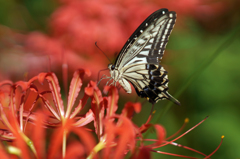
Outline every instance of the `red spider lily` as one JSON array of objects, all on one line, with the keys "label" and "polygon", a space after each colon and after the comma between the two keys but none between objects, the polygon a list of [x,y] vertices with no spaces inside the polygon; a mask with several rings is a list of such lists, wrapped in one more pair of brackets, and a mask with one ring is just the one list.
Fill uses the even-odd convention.
[{"label": "red spider lily", "polygon": [[[0,86],[8,84],[12,87],[10,94],[11,94],[9,105],[9,107],[11,118],[14,122],[15,126],[13,127],[10,123],[5,113],[4,113],[2,104],[0,105],[1,111],[1,120],[8,130],[1,130],[2,132],[1,138],[8,140],[18,139],[15,132],[24,132],[25,128],[23,124],[24,120],[29,121],[33,121],[38,119],[35,116],[31,111],[38,98],[41,98],[45,106],[49,111],[53,115],[49,116],[53,119],[45,122],[44,126],[51,127],[58,127],[64,124],[69,119],[76,119],[73,125],[77,127],[82,126],[87,124],[93,120],[93,114],[91,110],[87,113],[85,118],[77,116],[79,112],[85,104],[87,97],[80,101],[78,106],[72,112],[73,105],[80,90],[80,86],[82,85],[82,78],[85,73],[89,75],[88,71],[79,70],[75,72],[75,73],[71,83],[70,88],[68,100],[68,104],[66,112],[64,110],[63,102],[61,98],[60,92],[60,88],[55,74],[51,73],[42,73],[27,82],[18,82],[15,84],[11,84],[13,83],[7,81],[0,84]],[[51,91],[44,91],[38,94],[37,98],[36,98],[28,112],[25,112],[27,106],[26,103],[27,99],[23,99],[26,97],[26,92],[28,88],[33,91],[38,92],[37,87],[33,84],[36,79],[42,84],[45,79],[48,81],[49,85]],[[18,107],[16,105],[17,102],[15,96],[16,89],[18,86],[22,88],[22,92],[19,97],[20,103]],[[54,105],[51,105],[49,101],[45,98],[44,94],[51,93]],[[20,133],[27,143],[29,139],[22,133]],[[15,124],[18,122],[12,119],[16,119],[14,116],[18,118],[19,124]],[[30,98],[28,94],[27,98],[28,97]]]},{"label": "red spider lily", "polygon": [[[60,158],[71,158],[75,157],[82,158],[113,158],[117,159],[124,158],[127,154],[133,158],[150,158],[152,152],[181,157],[190,158],[194,157],[180,155],[171,153],[154,150],[169,144],[176,146],[181,147],[200,154],[207,158],[211,156],[217,151],[221,144],[209,155],[207,155],[191,148],[176,143],[175,141],[182,137],[206,120],[205,119],[175,139],[171,139],[179,133],[179,131],[166,139],[166,130],[160,124],[149,124],[152,116],[140,127],[136,126],[131,120],[133,115],[141,111],[141,103],[126,103],[121,113],[117,115],[118,103],[118,93],[117,88],[106,86],[103,91],[109,95],[104,97],[94,81],[90,81],[85,89],[85,93],[78,105],[73,107],[81,88],[84,74],[91,74],[86,70],[77,70],[73,76],[70,86],[66,111],[63,105],[63,100],[60,93],[60,88],[57,77],[54,73],[42,73],[26,82],[19,81],[14,84],[9,81],[0,83],[1,102],[0,109],[1,120],[7,129],[1,129],[1,140],[13,141],[13,146],[7,145],[8,153],[17,155],[23,158],[30,158],[34,155],[38,158]],[[47,128],[56,128],[51,137],[49,148],[47,152],[44,149],[46,141],[46,137],[45,132]],[[38,99],[41,99],[45,108],[47,108],[48,113],[43,109],[44,113],[37,113],[34,109]],[[143,134],[151,128],[156,129],[156,139],[144,139]],[[78,115],[86,104],[88,98],[91,98],[91,109],[83,116]],[[98,137],[97,144],[94,138],[94,131],[91,132],[84,126],[92,121],[94,121],[95,131],[95,135]],[[76,134],[82,142],[77,141],[67,144],[67,141],[72,133]],[[0,146],[0,155],[6,156],[6,152],[2,150],[2,146]],[[6,106],[4,98],[9,98],[9,101]],[[153,144],[146,144],[145,141],[153,141]],[[44,87],[44,81],[48,83],[49,87]],[[33,130],[34,133],[27,133],[28,130]],[[29,125],[28,122],[32,122],[36,125]],[[49,93],[52,100],[47,98]],[[35,96],[31,96],[31,92],[35,93]],[[27,145],[31,148],[29,153]],[[30,129],[25,128],[27,124]],[[37,82],[43,85],[39,86]],[[62,151],[59,150],[62,145]],[[7,108],[8,111],[3,111]],[[189,122],[186,119],[185,123]],[[7,97],[6,94],[11,95]]]},{"label": "red spider lily", "polygon": [[[17,145],[22,148],[24,148],[20,150],[25,153],[25,146],[24,142],[25,143],[30,147],[33,153],[37,153],[32,142],[26,135],[25,132],[27,122],[24,123],[24,107],[28,99],[33,98],[29,95],[27,95],[28,83],[26,82],[19,81],[14,84],[10,81],[5,81],[1,83],[0,84],[1,91],[0,112],[0,119],[5,128],[0,130],[1,134],[0,139],[3,140],[11,141],[15,140]],[[29,109],[30,111],[35,103],[35,102],[31,104]],[[4,102],[3,98],[7,99],[8,101],[9,102]],[[27,156],[22,155],[25,157],[23,158],[30,158]],[[16,90],[19,88],[21,90]]]},{"label": "red spider lily", "polygon": [[[103,150],[103,158],[123,158],[130,150],[133,158],[139,155],[144,152],[144,156],[150,156],[150,152],[160,153],[175,156],[181,157],[194,158],[193,157],[164,152],[153,150],[155,149],[169,144],[181,147],[200,154],[208,158],[216,152],[219,147],[208,156],[198,151],[188,147],[175,143],[175,141],[182,137],[206,120],[205,119],[178,137],[172,140],[166,141],[177,135],[183,128],[188,121],[188,119],[185,120],[185,123],[181,129],[176,133],[166,139],[165,140],[166,133],[164,128],[160,125],[156,124],[148,124],[152,117],[150,116],[146,123],[139,127],[137,127],[131,120],[132,115],[133,117],[134,112],[138,113],[141,109],[141,105],[138,103],[126,103],[126,104],[120,115],[115,114],[117,107],[117,102],[118,96],[116,87],[110,87],[106,86],[104,92],[110,91],[108,98],[102,96],[101,92],[98,88],[94,82],[90,82],[87,88],[85,88],[85,92],[91,97],[92,101],[92,109],[94,113],[94,120],[95,130],[99,140],[98,144],[94,148],[90,157],[91,158],[101,150]],[[157,139],[144,139],[142,134],[152,127],[154,127],[156,131]],[[155,143],[150,145],[145,145],[144,141],[155,141]],[[140,146],[136,146],[139,139],[141,142]]]},{"label": "red spider lily", "polygon": [[[42,99],[44,105],[49,111],[51,115],[50,114],[51,121],[47,121],[44,126],[51,127],[58,127],[62,125],[65,121],[67,119],[75,119],[73,126],[79,127],[85,125],[89,123],[93,120],[93,114],[91,110],[85,114],[85,117],[81,117],[77,114],[83,109],[87,101],[87,97],[86,95],[79,101],[78,105],[75,107],[73,107],[79,92],[82,85],[82,81],[84,74],[90,75],[90,72],[86,70],[86,71],[82,70],[78,70],[74,73],[70,86],[68,98],[68,102],[65,110],[63,103],[63,99],[61,97],[60,91],[60,87],[56,75],[53,73],[42,73],[35,77],[30,80],[31,82],[36,80],[37,79],[42,84],[44,84],[45,79],[47,81],[49,85],[50,91],[46,90],[41,92],[38,91],[38,98]],[[45,95],[50,93],[52,97],[51,99],[53,100],[48,99]],[[37,90],[37,87],[34,88]],[[50,103],[53,102],[53,104]]]},{"label": "red spider lily", "polygon": [[[35,116],[37,120],[34,121],[35,125],[31,125],[31,128],[32,132],[29,136],[34,144],[36,148],[36,152],[35,154],[36,158],[59,158],[61,157],[61,153],[59,151],[59,147],[61,147],[62,143],[62,137],[64,136],[65,130],[68,130],[69,134],[71,132],[77,135],[81,141],[81,142],[77,141],[68,144],[68,147],[66,151],[66,154],[65,158],[71,158],[75,157],[80,158],[86,158],[86,154],[87,156],[96,144],[94,139],[92,135],[87,131],[82,128],[78,128],[71,126],[73,125],[72,120],[67,120],[65,124],[54,131],[50,139],[50,145],[47,151],[45,151],[46,144],[45,146],[45,144],[47,140],[45,133],[46,129],[45,130],[43,119],[47,116],[42,112],[38,112]],[[22,158],[34,158],[29,150],[26,146],[26,143],[21,140],[20,134],[16,134],[16,140],[12,141],[14,146],[7,145],[9,146],[3,148],[0,143],[0,154],[2,159],[7,159],[11,158],[4,150],[5,148],[8,152],[8,154],[13,154],[17,155]]]}]

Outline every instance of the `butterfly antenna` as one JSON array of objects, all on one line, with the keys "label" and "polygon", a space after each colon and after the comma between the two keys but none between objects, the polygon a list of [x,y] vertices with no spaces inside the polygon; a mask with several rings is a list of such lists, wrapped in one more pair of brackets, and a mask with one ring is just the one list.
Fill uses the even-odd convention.
[{"label": "butterfly antenna", "polygon": [[111,64],[112,62],[111,61],[105,53],[98,47],[97,42],[95,42],[95,46],[104,54],[109,61]]}]

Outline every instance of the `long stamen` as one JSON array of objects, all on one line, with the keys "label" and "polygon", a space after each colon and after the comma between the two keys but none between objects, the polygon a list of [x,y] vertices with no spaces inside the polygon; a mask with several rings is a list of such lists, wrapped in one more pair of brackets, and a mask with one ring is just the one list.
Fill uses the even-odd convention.
[{"label": "long stamen", "polygon": [[[207,155],[201,152],[189,147],[179,144],[175,142],[173,142],[169,143],[169,144],[179,147],[189,150],[204,156],[206,157]],[[143,139],[144,141],[148,141],[155,142],[158,140],[154,139]],[[163,153],[165,152],[160,151]],[[148,146],[150,146],[149,144]],[[166,144],[166,141],[165,142]]]},{"label": "long stamen", "polygon": [[153,150],[150,150],[157,153],[169,155],[174,156],[186,158],[197,159],[194,157],[186,156],[172,153],[165,152]]},{"label": "long stamen", "polygon": [[213,155],[220,147],[223,141],[224,135],[221,136],[221,141],[217,148],[210,154],[203,159],[207,159]]},{"label": "long stamen", "polygon": [[194,149],[180,144],[173,142],[171,143],[169,143],[175,146],[184,148],[191,151],[195,152],[204,156],[208,156],[207,155],[201,152]]},{"label": "long stamen", "polygon": [[154,147],[153,148],[153,149],[157,148],[162,147],[171,143],[177,140],[185,135],[191,131],[198,126],[208,118],[208,115],[207,117],[197,124],[181,135],[174,139],[161,145]]},{"label": "long stamen", "polygon": [[181,132],[186,125],[189,121],[189,119],[187,117],[184,121],[184,123],[180,129],[175,133],[164,140],[168,140],[172,138]]}]

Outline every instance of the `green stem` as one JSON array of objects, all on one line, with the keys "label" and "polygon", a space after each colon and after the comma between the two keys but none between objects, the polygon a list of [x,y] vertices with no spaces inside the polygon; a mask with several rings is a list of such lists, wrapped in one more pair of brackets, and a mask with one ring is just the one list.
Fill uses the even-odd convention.
[{"label": "green stem", "polygon": [[105,144],[104,140],[101,140],[93,149],[90,154],[87,158],[88,159],[92,159],[96,153],[103,149],[105,147],[106,143]]},{"label": "green stem", "polygon": [[29,139],[25,134],[21,132],[21,135],[26,143],[30,148],[36,157],[37,157],[37,153],[33,143],[32,140]]},{"label": "green stem", "polygon": [[[37,159],[37,153],[33,143],[32,140],[29,139],[24,133],[20,132],[20,134],[22,138],[31,150],[36,157]],[[7,146],[7,149],[10,154],[14,154],[20,157],[21,157],[21,150],[19,148],[12,146]]]}]

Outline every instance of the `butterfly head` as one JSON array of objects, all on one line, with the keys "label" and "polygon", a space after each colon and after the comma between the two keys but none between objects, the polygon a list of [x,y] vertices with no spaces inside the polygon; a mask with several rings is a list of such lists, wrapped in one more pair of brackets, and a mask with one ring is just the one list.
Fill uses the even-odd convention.
[{"label": "butterfly head", "polygon": [[119,75],[119,70],[116,68],[114,64],[109,64],[108,66],[110,73],[111,76],[115,84],[119,79],[121,77],[119,76],[120,74]]},{"label": "butterfly head", "polygon": [[108,67],[110,71],[113,71],[115,69],[115,65],[111,64],[109,64]]}]

